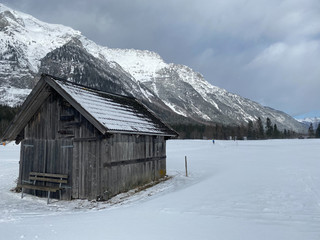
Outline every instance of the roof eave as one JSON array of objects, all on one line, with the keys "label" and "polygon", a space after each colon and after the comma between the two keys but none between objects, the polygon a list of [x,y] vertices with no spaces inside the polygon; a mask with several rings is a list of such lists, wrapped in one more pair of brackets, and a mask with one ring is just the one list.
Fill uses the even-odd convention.
[{"label": "roof eave", "polygon": [[157,133],[145,132],[129,131],[113,130],[108,130],[109,135],[110,134],[114,134],[119,133],[124,134],[141,135],[158,136],[173,137],[177,137],[177,135],[164,133]]},{"label": "roof eave", "polygon": [[175,134],[170,134],[166,136],[178,137],[179,136],[178,132],[177,132],[170,126],[164,122],[150,109],[142,102],[139,100],[135,98],[135,101],[142,105],[152,116],[161,122],[161,124],[162,124],[167,128],[173,133]]}]

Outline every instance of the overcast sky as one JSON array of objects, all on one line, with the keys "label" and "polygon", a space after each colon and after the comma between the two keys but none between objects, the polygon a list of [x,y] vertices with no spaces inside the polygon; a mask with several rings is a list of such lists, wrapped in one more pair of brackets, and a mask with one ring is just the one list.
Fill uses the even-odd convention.
[{"label": "overcast sky", "polygon": [[81,31],[85,36],[101,45],[116,48],[130,48],[151,50],[159,53],[166,62],[172,62],[186,65],[203,74],[206,80],[212,84],[260,103],[286,112],[294,116],[308,112],[320,110],[320,0],[193,0],[80,0],[57,0],[53,1],[33,0],[1,0],[6,6],[28,13],[41,20],[51,23],[60,23]]}]

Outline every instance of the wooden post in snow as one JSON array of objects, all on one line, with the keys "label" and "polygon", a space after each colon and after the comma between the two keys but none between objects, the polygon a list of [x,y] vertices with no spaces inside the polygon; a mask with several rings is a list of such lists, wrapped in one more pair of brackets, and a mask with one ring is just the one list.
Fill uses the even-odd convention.
[{"label": "wooden post in snow", "polygon": [[188,177],[187,163],[187,156],[185,156],[185,167],[186,177]]}]

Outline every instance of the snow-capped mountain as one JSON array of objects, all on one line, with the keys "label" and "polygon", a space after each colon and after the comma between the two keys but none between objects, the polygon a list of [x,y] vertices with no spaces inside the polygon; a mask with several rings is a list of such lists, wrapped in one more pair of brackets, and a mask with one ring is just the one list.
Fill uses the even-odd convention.
[{"label": "snow-capped mountain", "polygon": [[320,123],[320,117],[304,117],[306,118],[301,118],[296,120],[307,126],[308,128],[312,122],[312,124],[314,129],[316,129]]},{"label": "snow-capped mountain", "polygon": [[40,65],[40,60],[49,52],[67,43],[75,36],[80,36],[80,32],[64,26],[44,23],[27,14],[15,11],[0,3],[0,80],[0,92],[1,102],[9,105],[13,105],[19,103],[29,94],[30,90],[35,83],[34,77],[37,72]]},{"label": "snow-capped mountain", "polygon": [[173,116],[179,119],[191,119],[198,122],[216,122],[235,125],[246,124],[249,120],[264,119],[268,117],[281,128],[291,129],[299,132],[304,131],[302,125],[285,113],[269,108],[212,85],[206,81],[201,74],[195,72],[189,67],[172,63],[168,64],[155,52],[130,49],[116,49],[100,46],[83,36],[80,32],[61,25],[50,24],[42,22],[27,14],[12,10],[0,3],[0,103],[11,105],[21,103],[37,80],[42,72],[47,73],[94,87],[109,91],[135,96],[159,114],[163,115],[167,121]]}]

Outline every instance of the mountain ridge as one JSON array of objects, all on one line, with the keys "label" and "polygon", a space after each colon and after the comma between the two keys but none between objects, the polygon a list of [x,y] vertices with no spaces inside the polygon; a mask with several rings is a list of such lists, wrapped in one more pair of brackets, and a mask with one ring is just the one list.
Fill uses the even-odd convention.
[{"label": "mountain ridge", "polygon": [[[304,130],[301,124],[285,113],[269,108],[210,84],[200,73],[195,72],[189,67],[183,65],[171,63],[165,63],[159,54],[148,50],[116,49],[100,46],[85,37],[78,31],[62,25],[44,23],[29,15],[12,10],[0,4],[0,66],[4,70],[0,72],[0,96],[3,104],[6,100],[11,105],[17,104],[24,99],[42,72],[63,77],[69,80],[94,86],[110,91],[134,96],[145,103],[159,114],[163,111],[171,116],[171,111],[183,118],[188,118],[201,123],[222,123],[228,125],[242,125],[255,120],[259,117],[263,119],[270,117],[280,130],[285,128],[300,132]],[[26,95],[21,94],[21,89],[26,89]],[[85,82],[86,78],[91,80]]]}]

